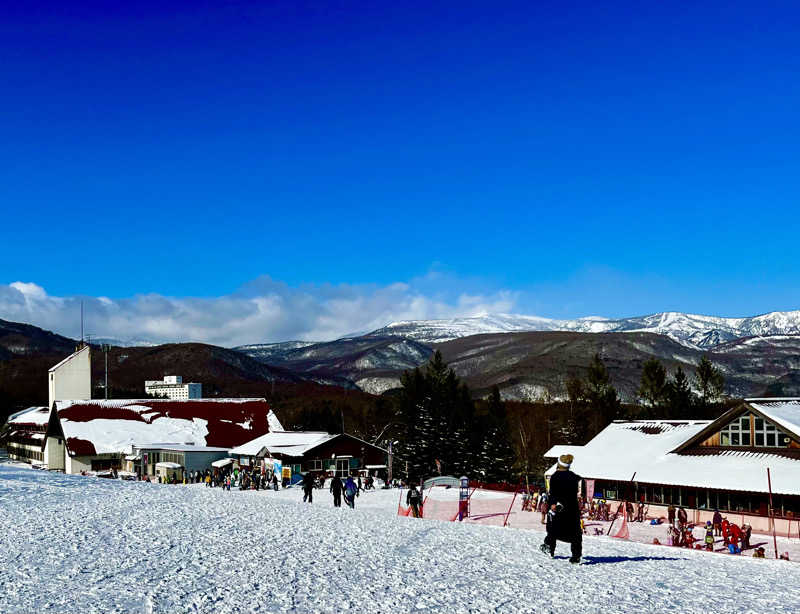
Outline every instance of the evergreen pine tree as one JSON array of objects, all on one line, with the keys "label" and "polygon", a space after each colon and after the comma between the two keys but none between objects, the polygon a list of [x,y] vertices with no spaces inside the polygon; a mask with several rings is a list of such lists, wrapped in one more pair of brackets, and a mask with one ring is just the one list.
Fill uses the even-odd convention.
[{"label": "evergreen pine tree", "polygon": [[699,390],[702,403],[705,408],[709,403],[718,399],[722,396],[724,385],[724,377],[720,371],[711,363],[707,356],[703,356],[696,370],[696,383]]},{"label": "evergreen pine tree", "polygon": [[678,366],[672,377],[666,387],[669,407],[668,412],[668,418],[679,418],[683,419],[691,417],[693,401],[693,395],[689,383],[688,378],[682,368]]},{"label": "evergreen pine tree", "polygon": [[587,375],[585,384],[585,396],[590,406],[594,411],[603,428],[612,421],[621,417],[621,405],[615,388],[611,385],[608,371],[599,354],[595,354],[587,370]]},{"label": "evergreen pine tree", "polygon": [[495,384],[492,388],[487,404],[486,427],[484,431],[484,437],[483,455],[487,462],[484,472],[484,479],[489,482],[507,481],[511,479],[516,458],[512,444],[506,412],[505,405],[500,396],[499,388]]},{"label": "evergreen pine tree", "polygon": [[640,384],[637,394],[651,407],[656,407],[662,403],[666,397],[666,386],[667,382],[666,369],[657,358],[651,358],[644,363],[641,375]]}]

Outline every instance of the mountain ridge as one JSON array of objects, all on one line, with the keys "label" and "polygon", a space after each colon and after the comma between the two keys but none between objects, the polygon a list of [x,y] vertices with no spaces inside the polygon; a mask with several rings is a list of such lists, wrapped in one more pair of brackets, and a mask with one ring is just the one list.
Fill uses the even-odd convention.
[{"label": "mountain ridge", "polygon": [[598,333],[617,332],[651,332],[664,335],[687,347],[704,350],[745,337],[768,336],[779,334],[800,334],[800,310],[790,311],[775,311],[753,316],[730,318],[669,311],[626,318],[607,318],[596,316],[572,319],[559,319],[509,314],[490,314],[468,318],[398,321],[371,332],[366,336],[399,336],[426,343],[441,343],[477,334],[490,334],[508,332],[558,331]]}]

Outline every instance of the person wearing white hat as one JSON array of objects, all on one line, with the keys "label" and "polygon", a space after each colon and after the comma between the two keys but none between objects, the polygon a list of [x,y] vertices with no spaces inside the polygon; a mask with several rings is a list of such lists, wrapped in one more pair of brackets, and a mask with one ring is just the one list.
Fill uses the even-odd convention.
[{"label": "person wearing white hat", "polygon": [[571,544],[571,554],[570,563],[580,563],[582,552],[582,533],[580,525],[580,508],[578,502],[579,487],[581,478],[574,473],[570,469],[574,459],[572,455],[567,454],[559,457],[557,463],[557,470],[550,479],[550,488],[548,501],[550,508],[548,515],[547,534],[541,548],[542,552],[554,557],[557,541],[564,541]]}]

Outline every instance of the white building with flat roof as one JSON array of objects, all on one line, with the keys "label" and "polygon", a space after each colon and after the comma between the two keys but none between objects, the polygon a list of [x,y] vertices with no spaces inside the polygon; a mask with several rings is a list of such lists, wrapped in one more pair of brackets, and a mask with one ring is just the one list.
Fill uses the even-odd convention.
[{"label": "white building with flat roof", "polygon": [[173,375],[165,376],[163,380],[151,380],[145,381],[145,392],[149,395],[177,400],[196,399],[202,398],[202,384],[198,383],[182,383],[182,376]]}]

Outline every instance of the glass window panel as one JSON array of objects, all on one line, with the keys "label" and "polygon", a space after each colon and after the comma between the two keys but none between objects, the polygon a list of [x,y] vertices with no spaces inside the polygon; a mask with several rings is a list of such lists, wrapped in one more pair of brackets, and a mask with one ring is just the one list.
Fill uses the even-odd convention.
[{"label": "glass window panel", "polygon": [[769,446],[775,447],[776,445],[776,434],[773,432],[771,432],[766,434],[766,445]]},{"label": "glass window panel", "polygon": [[735,432],[731,433],[731,445],[740,445],[740,435],[738,432]]},{"label": "glass window panel", "polygon": [[761,418],[755,418],[755,429],[758,430],[762,430],[764,426],[764,420]]},{"label": "glass window panel", "polygon": [[764,434],[765,433],[756,432],[755,435],[755,445],[758,446],[764,446],[765,439]]},{"label": "glass window panel", "polygon": [[745,416],[740,419],[741,427],[741,428],[745,430],[749,430],[750,424],[750,420],[749,416]]},{"label": "glass window panel", "polygon": [[725,446],[730,445],[730,436],[727,432],[723,432],[721,433],[721,437],[720,439],[721,445]]},{"label": "glass window panel", "polygon": [[748,432],[743,432],[741,435],[741,444],[744,446],[749,446],[750,444],[750,433]]},{"label": "glass window panel", "polygon": [[776,428],[773,424],[767,423],[765,426],[766,431],[775,431],[776,429]]}]

